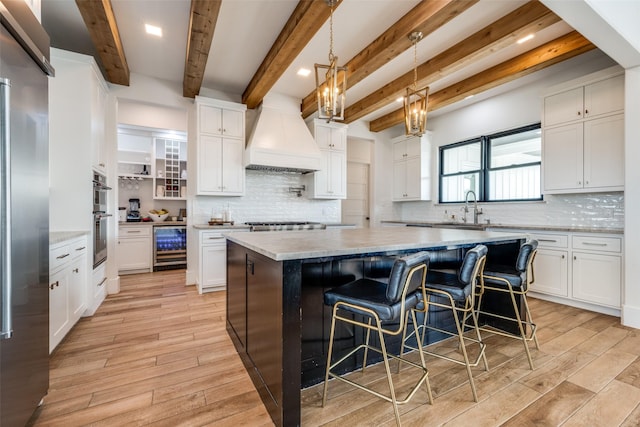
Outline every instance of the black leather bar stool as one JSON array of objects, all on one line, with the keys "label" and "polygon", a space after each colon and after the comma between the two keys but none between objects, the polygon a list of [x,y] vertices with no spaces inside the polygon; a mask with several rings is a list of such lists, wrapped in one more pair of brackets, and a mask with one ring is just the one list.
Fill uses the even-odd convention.
[{"label": "black leather bar stool", "polygon": [[[332,306],[333,310],[322,406],[326,404],[329,377],[340,380],[392,403],[397,425],[401,425],[398,404],[406,403],[412,398],[423,383],[426,385],[429,403],[433,403],[424,356],[419,348],[420,365],[402,357],[387,353],[384,335],[395,336],[402,334],[411,312],[414,327],[417,327],[415,312],[412,310],[418,303],[427,272],[429,258],[427,253],[422,252],[397,258],[394,263],[389,276],[388,284],[367,278],[360,279],[326,292],[324,296],[325,304]],[[334,372],[340,364],[360,350],[364,350],[362,373],[366,369],[368,350],[382,354],[390,393],[386,395],[342,376]],[[366,329],[365,343],[358,346],[335,362],[331,364],[336,324],[337,320]],[[402,401],[397,398],[389,365],[389,357],[414,367],[420,371],[415,385]],[[370,345],[370,331],[378,332],[380,348]]]},{"label": "black leather bar stool", "polygon": [[[478,304],[478,315],[489,316],[515,322],[518,328],[519,334],[517,335],[492,327],[481,327],[481,330],[490,332],[504,336],[522,340],[531,370],[535,370],[528,343],[530,341],[534,341],[537,350],[539,346],[536,334],[536,326],[533,322],[526,296],[530,285],[534,282],[534,276],[533,263],[537,252],[538,240],[529,240],[520,247],[515,266],[498,265],[487,267],[483,274],[485,290],[508,293],[513,305],[513,317],[481,311],[482,296],[480,296]],[[522,318],[517,300],[519,296],[525,310],[526,318]],[[527,334],[527,326],[529,331]]]},{"label": "black leather bar stool", "polygon": [[[428,330],[455,337],[459,340],[459,350],[462,354],[462,358],[451,357],[447,354],[441,354],[424,347],[422,351],[426,354],[466,366],[468,376],[474,399],[477,403],[478,399],[471,368],[479,365],[482,359],[486,371],[488,366],[485,354],[486,345],[482,341],[474,308],[477,296],[482,295],[482,273],[486,259],[487,247],[483,245],[479,245],[466,252],[457,274],[445,272],[430,270],[426,279],[424,296],[420,295],[421,301],[413,311],[424,312],[424,320],[422,325],[408,336],[403,338],[403,347],[415,348],[406,343],[414,336],[419,336],[419,342],[424,345],[426,334]],[[436,310],[451,310],[453,317],[454,331],[436,326],[429,322],[429,308],[434,306]],[[471,362],[467,349],[467,343],[478,346],[478,353],[475,359]],[[470,326],[473,330],[474,336],[465,335],[466,326]],[[467,316],[472,318],[472,325],[466,325]]]}]

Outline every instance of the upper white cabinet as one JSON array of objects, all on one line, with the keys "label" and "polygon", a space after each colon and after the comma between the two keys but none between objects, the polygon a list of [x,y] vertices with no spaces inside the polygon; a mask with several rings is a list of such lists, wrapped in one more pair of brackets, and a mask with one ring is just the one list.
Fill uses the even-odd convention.
[{"label": "upper white cabinet", "polygon": [[[622,191],[624,187],[624,76],[620,74],[610,75],[615,69],[594,74],[580,80],[591,79],[591,82],[546,96],[544,100],[543,129],[543,162],[544,192],[549,194],[603,191]],[[569,83],[570,87],[576,83]]]},{"label": "upper white cabinet", "polygon": [[91,130],[92,152],[92,167],[96,170],[106,174],[108,152],[105,137],[105,119],[107,100],[107,91],[101,76],[96,74],[97,70],[93,67],[90,79],[92,95],[91,110]]},{"label": "upper white cabinet", "polygon": [[314,138],[320,150],[321,156],[321,169],[311,174],[312,178],[309,183],[312,196],[311,197],[319,199],[346,199],[346,168],[347,158],[346,154],[347,138],[347,125],[331,122],[327,124],[325,120],[315,119],[313,127]]},{"label": "upper white cabinet", "polygon": [[431,196],[430,192],[431,182],[430,172],[431,154],[430,133],[425,133],[422,137],[408,136],[397,137],[392,140],[393,148],[393,188],[392,201],[400,201],[430,200]]},{"label": "upper white cabinet", "polygon": [[243,158],[245,143],[244,131],[246,106],[239,104],[196,97],[197,121],[197,168],[196,191],[197,195],[230,196],[240,196],[244,194],[245,172]]}]

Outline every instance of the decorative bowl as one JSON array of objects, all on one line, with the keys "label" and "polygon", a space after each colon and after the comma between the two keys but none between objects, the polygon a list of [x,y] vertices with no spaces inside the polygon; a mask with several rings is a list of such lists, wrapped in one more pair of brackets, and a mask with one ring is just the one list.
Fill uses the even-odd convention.
[{"label": "decorative bowl", "polygon": [[168,212],[165,214],[160,214],[149,212],[149,216],[152,220],[154,222],[162,222],[166,220],[168,218],[169,214]]}]

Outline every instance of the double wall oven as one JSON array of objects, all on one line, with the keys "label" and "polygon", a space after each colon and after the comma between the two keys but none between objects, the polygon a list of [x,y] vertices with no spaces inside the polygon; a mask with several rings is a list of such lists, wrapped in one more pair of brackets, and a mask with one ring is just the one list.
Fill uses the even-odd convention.
[{"label": "double wall oven", "polygon": [[107,192],[112,189],[106,185],[106,176],[94,171],[93,182],[93,269],[107,260],[107,218],[113,215],[107,213]]}]

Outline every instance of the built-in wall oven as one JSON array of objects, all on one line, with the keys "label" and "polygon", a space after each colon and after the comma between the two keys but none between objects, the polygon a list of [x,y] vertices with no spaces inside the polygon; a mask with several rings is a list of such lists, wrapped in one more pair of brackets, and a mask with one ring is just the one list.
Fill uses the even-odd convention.
[{"label": "built-in wall oven", "polygon": [[154,225],[153,228],[154,243],[153,247],[154,263],[154,270],[158,270],[176,268],[183,268],[186,264],[186,226],[182,225]]},{"label": "built-in wall oven", "polygon": [[112,215],[107,213],[107,192],[112,189],[106,185],[106,176],[94,171],[93,182],[93,267],[95,268],[107,260],[107,219]]}]

